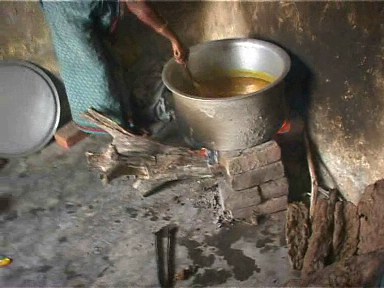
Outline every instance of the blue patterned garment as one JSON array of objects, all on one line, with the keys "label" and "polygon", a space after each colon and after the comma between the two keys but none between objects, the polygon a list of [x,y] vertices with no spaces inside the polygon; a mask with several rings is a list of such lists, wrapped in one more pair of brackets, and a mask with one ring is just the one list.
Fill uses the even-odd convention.
[{"label": "blue patterned garment", "polygon": [[115,72],[119,69],[103,40],[108,34],[113,21],[119,16],[119,1],[63,1],[41,0],[43,10],[52,32],[53,40],[56,53],[60,66],[61,76],[64,82],[74,122],[87,132],[95,131],[96,126],[83,119],[82,114],[92,107],[101,112],[123,126],[128,113],[127,105],[121,103],[128,102],[124,83]]}]

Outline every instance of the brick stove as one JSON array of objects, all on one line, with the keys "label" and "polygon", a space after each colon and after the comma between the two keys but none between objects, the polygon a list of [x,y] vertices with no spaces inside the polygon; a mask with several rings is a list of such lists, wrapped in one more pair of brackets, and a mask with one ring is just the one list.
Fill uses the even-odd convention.
[{"label": "brick stove", "polygon": [[88,152],[87,157],[90,167],[100,171],[103,181],[107,183],[120,176],[134,176],[142,184],[146,183],[142,189],[135,187],[141,191],[144,197],[151,195],[160,189],[164,183],[177,180],[211,178],[216,178],[218,182],[221,205],[224,211],[229,212],[232,218],[245,220],[256,224],[258,216],[270,214],[287,209],[288,201],[288,182],[284,172],[284,168],[281,158],[281,150],[278,144],[273,140],[247,149],[232,151],[218,152],[218,165],[209,165],[207,150],[191,150],[185,147],[178,147],[165,145],[151,139],[129,133],[96,111],[90,110],[86,115],[88,119],[99,126],[113,136],[114,140],[103,153]]},{"label": "brick stove", "polygon": [[220,152],[219,164],[225,168],[226,177],[219,181],[219,188],[221,203],[223,210],[230,212],[233,218],[247,221],[256,224],[259,216],[270,214],[287,209],[289,188],[287,178],[285,177],[284,168],[281,158],[281,150],[278,144],[274,140],[240,151]]}]

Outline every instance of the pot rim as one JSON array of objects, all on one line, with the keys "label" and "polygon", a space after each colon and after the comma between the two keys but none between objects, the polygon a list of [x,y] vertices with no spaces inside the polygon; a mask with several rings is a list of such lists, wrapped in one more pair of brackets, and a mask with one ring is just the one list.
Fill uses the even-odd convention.
[{"label": "pot rim", "polygon": [[214,102],[222,102],[235,101],[250,97],[259,95],[277,85],[285,78],[289,71],[291,66],[291,60],[287,52],[283,49],[277,45],[267,41],[257,39],[249,38],[229,38],[227,39],[222,39],[205,42],[195,45],[190,48],[190,51],[192,54],[194,50],[197,50],[203,46],[213,46],[219,42],[232,42],[238,44],[245,43],[260,44],[265,47],[270,48],[280,56],[283,60],[284,65],[283,70],[281,74],[278,78],[268,85],[262,89],[255,92],[246,94],[239,96],[234,96],[222,98],[206,98],[194,95],[188,94],[180,90],[173,87],[166,78],[165,75],[170,66],[176,64],[175,58],[170,59],[164,66],[162,73],[162,80],[167,88],[173,93],[185,98],[203,101]]}]

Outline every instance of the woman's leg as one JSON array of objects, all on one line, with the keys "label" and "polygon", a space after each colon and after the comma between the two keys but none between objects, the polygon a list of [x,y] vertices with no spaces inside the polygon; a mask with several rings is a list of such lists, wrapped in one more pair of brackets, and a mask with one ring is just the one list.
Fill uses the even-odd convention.
[{"label": "woman's leg", "polygon": [[83,119],[82,114],[86,112],[91,107],[102,112],[119,124],[123,124],[123,119],[121,105],[121,94],[117,90],[120,88],[114,82],[108,57],[108,53],[105,48],[101,40],[103,36],[98,25],[97,14],[94,9],[98,9],[97,1],[48,1],[43,3],[43,8],[47,20],[51,28],[57,57],[60,65],[61,76],[64,82],[74,122],[86,130],[91,131],[98,127]]}]

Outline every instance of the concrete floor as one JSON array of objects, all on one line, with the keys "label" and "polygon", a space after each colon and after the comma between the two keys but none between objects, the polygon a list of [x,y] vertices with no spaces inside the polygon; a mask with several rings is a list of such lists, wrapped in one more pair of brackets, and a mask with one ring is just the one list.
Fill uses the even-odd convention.
[{"label": "concrete floor", "polygon": [[187,286],[204,287],[208,286],[229,287],[278,286],[295,276],[289,265],[284,237],[284,213],[280,213],[256,226],[240,223],[221,228],[217,227],[215,211],[203,203],[213,192],[206,188],[213,185],[212,180],[184,182],[143,199],[137,190],[133,189],[130,182],[118,180],[107,186],[103,186],[96,173],[88,171],[84,151],[96,151],[110,140],[106,137],[92,136],[66,152],[53,143],[40,152],[26,158],[11,160],[0,172],[0,255],[10,256],[14,261],[10,266],[0,269],[0,287],[107,287],[125,287],[158,286],[154,240],[154,232],[171,223],[178,225],[176,255],[176,273],[191,264],[200,266],[197,273],[188,280],[176,282],[177,287]]}]

